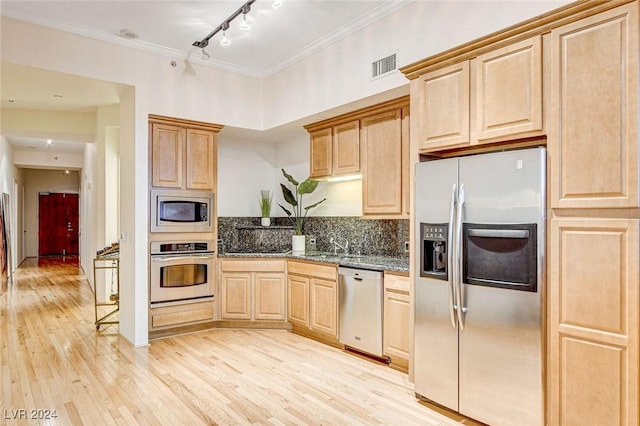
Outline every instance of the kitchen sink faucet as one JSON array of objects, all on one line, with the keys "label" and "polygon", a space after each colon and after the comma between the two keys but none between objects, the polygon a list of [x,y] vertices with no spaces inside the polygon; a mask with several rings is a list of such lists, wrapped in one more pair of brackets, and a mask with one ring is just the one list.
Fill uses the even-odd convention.
[{"label": "kitchen sink faucet", "polygon": [[[331,233],[329,234],[330,238],[330,243],[334,244],[334,255],[338,255],[337,251],[339,247],[340,248],[344,251],[345,256],[346,255],[348,254],[348,247],[349,243],[347,239],[344,237],[337,237],[335,233]],[[344,241],[343,245],[338,242],[338,238],[342,239]]]}]

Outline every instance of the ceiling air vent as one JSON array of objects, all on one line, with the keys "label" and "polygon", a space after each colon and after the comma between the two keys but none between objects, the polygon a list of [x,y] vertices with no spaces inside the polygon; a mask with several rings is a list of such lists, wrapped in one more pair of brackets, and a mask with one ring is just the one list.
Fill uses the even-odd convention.
[{"label": "ceiling air vent", "polygon": [[375,78],[392,71],[396,69],[396,53],[376,61],[372,63],[372,78]]}]

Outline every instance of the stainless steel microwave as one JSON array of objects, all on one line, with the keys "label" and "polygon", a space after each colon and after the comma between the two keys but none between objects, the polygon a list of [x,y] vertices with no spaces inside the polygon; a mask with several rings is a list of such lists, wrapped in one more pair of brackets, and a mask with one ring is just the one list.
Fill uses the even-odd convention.
[{"label": "stainless steel microwave", "polygon": [[214,222],[213,217],[214,211],[214,196],[213,192],[197,191],[153,189],[151,193],[150,207],[151,217],[151,232],[213,232]]}]

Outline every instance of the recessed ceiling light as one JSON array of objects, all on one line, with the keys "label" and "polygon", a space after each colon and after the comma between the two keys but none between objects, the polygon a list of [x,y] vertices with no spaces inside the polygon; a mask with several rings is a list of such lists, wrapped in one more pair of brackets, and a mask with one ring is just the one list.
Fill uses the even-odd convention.
[{"label": "recessed ceiling light", "polygon": [[121,29],[119,33],[122,37],[129,39],[137,39],[139,36],[131,30],[127,29]]}]

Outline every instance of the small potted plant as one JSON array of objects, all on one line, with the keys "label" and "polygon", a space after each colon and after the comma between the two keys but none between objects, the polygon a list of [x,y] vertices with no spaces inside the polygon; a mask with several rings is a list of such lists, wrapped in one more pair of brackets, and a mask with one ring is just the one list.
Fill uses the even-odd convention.
[{"label": "small potted plant", "polygon": [[260,208],[261,212],[261,226],[270,226],[270,218],[272,203],[272,195],[270,190],[260,190],[259,203]]},{"label": "small potted plant", "polygon": [[315,190],[318,185],[319,181],[308,178],[300,183],[282,169],[283,176],[294,186],[293,191],[284,184],[281,185],[283,196],[286,202],[292,206],[292,212],[280,204],[278,204],[287,215],[291,221],[295,228],[295,235],[292,236],[292,251],[295,253],[304,253],[305,249],[305,236],[302,234],[304,221],[309,210],[317,206],[326,200],[325,198],[311,205],[304,207],[302,201],[303,195],[310,194]]}]

